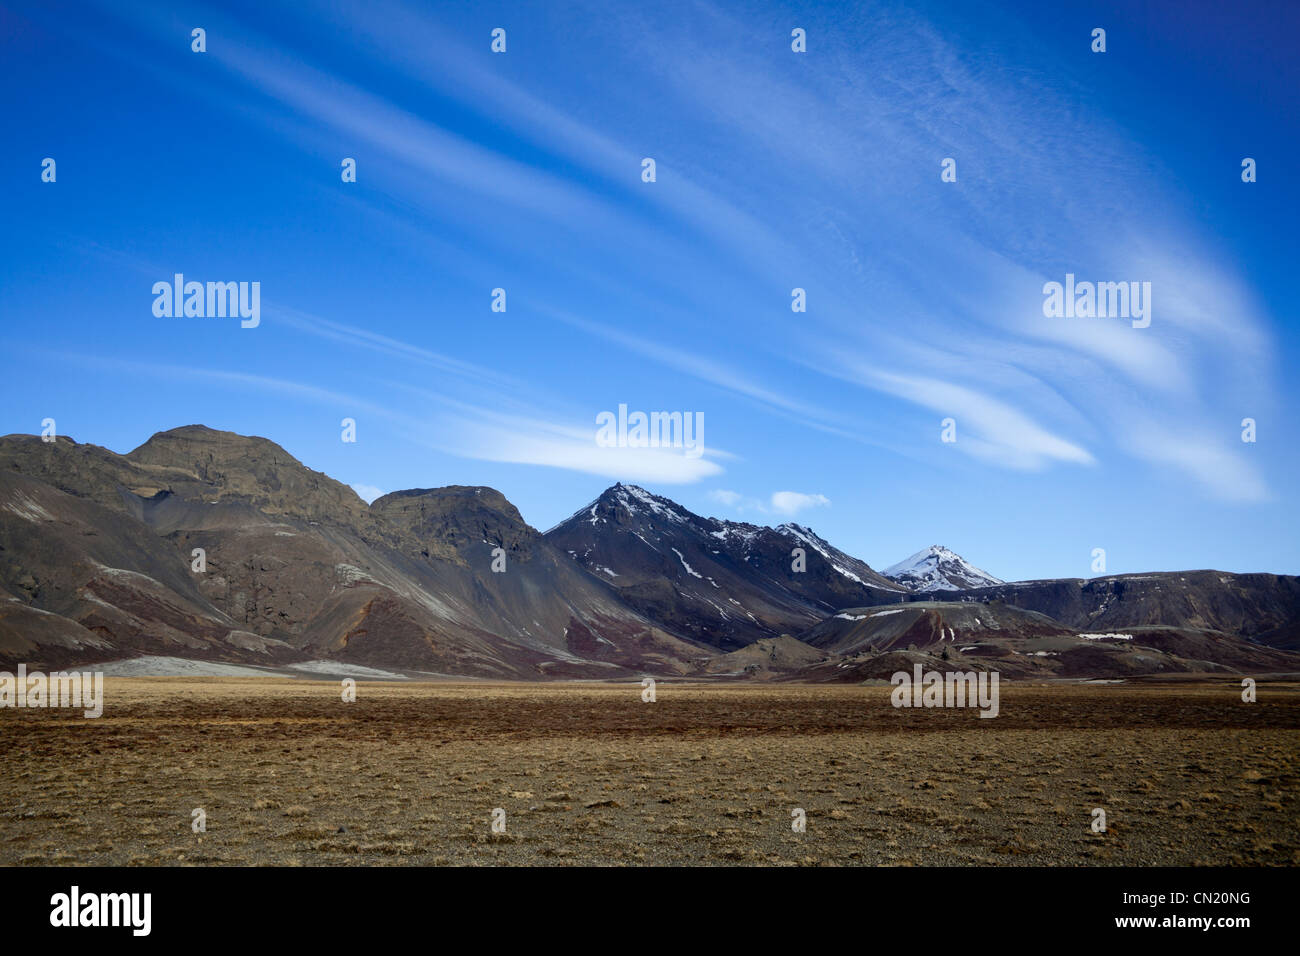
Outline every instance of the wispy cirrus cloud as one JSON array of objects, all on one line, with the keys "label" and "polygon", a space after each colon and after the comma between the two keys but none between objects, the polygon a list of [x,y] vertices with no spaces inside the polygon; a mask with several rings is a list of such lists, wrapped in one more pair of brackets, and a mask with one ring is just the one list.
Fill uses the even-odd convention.
[{"label": "wispy cirrus cloud", "polygon": [[469,459],[564,469],[616,479],[666,484],[690,484],[723,473],[720,461],[734,456],[724,450],[703,445],[691,451],[673,447],[603,447],[597,443],[597,426],[579,426],[566,421],[501,411],[414,386],[398,386],[399,393],[421,397],[421,407],[412,407],[408,401],[383,403],[337,390],[277,376],[174,364],[71,354],[62,357],[77,363],[113,369],[119,372],[188,383],[210,383],[265,392],[300,401],[367,414],[394,425],[402,438],[412,444]]},{"label": "wispy cirrus cloud", "polygon": [[1174,468],[1193,478],[1223,500],[1239,503],[1255,503],[1273,500],[1274,495],[1255,468],[1243,460],[1231,441],[1222,435],[1198,428],[1172,429],[1166,425],[1139,420],[1125,437],[1131,453],[1159,465]]},{"label": "wispy cirrus cloud", "polygon": [[[801,360],[813,369],[957,418],[964,433],[957,446],[991,465],[1023,470],[1098,463],[1097,448],[1185,473],[1213,497],[1233,499],[1236,487],[1267,487],[1257,465],[1223,425],[1224,373],[1229,372],[1234,401],[1251,408],[1275,406],[1264,316],[1209,235],[1187,216],[1177,181],[1132,133],[1094,109],[1080,109],[1080,89],[1050,63],[1009,76],[955,46],[952,38],[907,5],[885,4],[873,10],[873,39],[834,69],[775,70],[765,48],[746,42],[750,25],[733,13],[707,3],[700,8],[712,26],[669,42],[654,21],[631,12],[627,43],[654,61],[683,104],[709,89],[710,119],[741,144],[736,153],[775,155],[767,183],[798,200],[773,209],[809,223],[798,268],[819,307],[800,318]],[[1042,315],[1042,284],[1068,272],[1093,281],[1150,281],[1154,289],[1154,324],[1143,330],[1118,320],[1049,320]],[[1214,435],[1220,459],[1236,477],[1228,485],[1215,479],[1197,435]],[[1091,144],[1071,160],[1067,185],[1057,176],[1062,142]],[[1129,413],[1136,402],[1165,441],[1148,441]],[[821,33],[818,64],[843,55],[834,34]],[[939,183],[939,159],[957,157],[958,182]],[[998,38],[1010,48],[1025,40],[1012,20]],[[949,366],[941,382],[925,359],[940,352]],[[715,183],[751,180],[721,169]],[[932,442],[938,430],[927,426],[912,441]],[[862,156],[875,156],[870,176],[860,175]],[[1010,383],[1011,364],[1026,385]],[[868,366],[880,374],[843,373]],[[833,121],[848,110],[852,125]]]},{"label": "wispy cirrus cloud", "polygon": [[595,443],[594,430],[584,431],[542,422],[520,420],[513,425],[478,423],[461,431],[461,443],[454,445],[456,452],[467,457],[491,461],[542,466],[576,471],[612,479],[664,484],[689,484],[721,474],[723,470],[709,450],[696,459],[671,448],[633,447],[600,447]]},{"label": "wispy cirrus cloud", "polygon": [[524,385],[513,377],[475,363],[445,355],[400,339],[284,306],[269,303],[264,311],[269,319],[308,334],[328,339],[350,347],[361,347],[387,356],[400,358],[432,368],[439,372],[468,381],[499,388],[520,388]]},{"label": "wispy cirrus cloud", "polygon": [[[954,420],[957,429],[955,447],[990,463],[1023,470],[1039,470],[1052,463],[1095,464],[1095,457],[1084,448],[1053,433],[1013,406],[968,387],[927,377],[901,375],[864,366],[857,369],[863,384],[905,399]],[[940,430],[936,421],[933,434],[940,435]]]},{"label": "wispy cirrus cloud", "polygon": [[[792,64],[780,45],[753,41],[771,23],[706,2],[689,6],[700,28],[681,32],[674,17],[593,5],[585,15],[607,41],[602,57],[629,65],[628,83],[601,92],[606,122],[589,121],[561,89],[542,95],[456,44],[439,63],[426,55],[444,26],[416,5],[385,1],[382,14],[355,24],[390,70],[511,133],[529,147],[512,151],[459,134],[395,95],[385,95],[295,58],[251,31],[228,31],[211,58],[294,118],[292,135],[363,145],[403,172],[409,202],[446,211],[449,188],[566,232],[581,231],[595,245],[616,244],[642,266],[608,281],[681,292],[677,308],[708,316],[722,340],[745,344],[737,358],[712,353],[690,339],[648,336],[553,310],[550,317],[749,400],[768,412],[843,439],[929,449],[938,429],[899,405],[958,418],[958,450],[992,467],[1036,471],[1125,460],[1182,473],[1213,498],[1267,495],[1268,482],[1255,457],[1228,440],[1225,409],[1277,407],[1266,316],[1219,243],[1190,214],[1177,180],[1136,134],[1098,109],[1048,50],[1036,57],[1030,31],[1010,16],[976,53],[958,45],[961,35],[903,3],[880,3],[856,49],[830,29],[816,34],[815,53]],[[1068,272],[1093,280],[1152,281],[1154,324],[1143,331],[1113,320],[1050,320],[1041,315],[1041,285]],[[319,325],[306,331],[444,367],[452,358],[400,349],[381,335]],[[759,352],[790,364],[792,387],[774,387],[745,366]],[[665,173],[659,188],[647,191],[631,174],[651,140]],[[778,300],[795,284],[808,288],[810,311],[793,318]],[[671,124],[633,108],[651,86]],[[314,13],[339,25],[353,22],[344,8],[321,2]],[[516,441],[522,458],[557,461],[564,455]],[[937,162],[956,157],[958,182],[940,184]],[[1019,52],[1014,71],[997,68],[998,55]],[[737,291],[729,267],[738,262],[748,283]],[[684,223],[708,244],[695,246],[675,226]],[[1088,143],[1062,166],[1062,145]]]}]

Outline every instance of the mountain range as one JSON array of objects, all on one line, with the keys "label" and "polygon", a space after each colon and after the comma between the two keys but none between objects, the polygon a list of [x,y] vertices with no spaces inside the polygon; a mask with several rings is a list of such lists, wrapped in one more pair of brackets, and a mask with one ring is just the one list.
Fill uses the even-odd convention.
[{"label": "mountain range", "polygon": [[52,668],[150,655],[277,668],[323,661],[426,675],[506,679],[623,679],[640,676],[848,681],[885,676],[914,662],[953,661],[1027,677],[1104,677],[1185,672],[1296,672],[1300,664],[1300,577],[1195,571],[1004,583],[943,547],[931,547],[880,573],[798,523],[769,527],[703,517],[634,485],[618,484],[544,534],[532,529],[500,491],[461,486],[393,492],[367,505],[351,488],[305,466],[272,441],[194,425],[161,432],[125,455],[70,439],[12,435],[0,439],[0,664]]}]

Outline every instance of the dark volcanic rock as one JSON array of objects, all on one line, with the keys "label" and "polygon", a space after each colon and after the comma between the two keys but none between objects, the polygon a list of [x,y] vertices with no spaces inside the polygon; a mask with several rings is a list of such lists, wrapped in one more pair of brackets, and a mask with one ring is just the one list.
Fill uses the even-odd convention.
[{"label": "dark volcanic rock", "polygon": [[829,658],[786,675],[800,679],[840,682],[891,676],[899,654],[909,655],[906,670],[919,661],[928,670],[953,671],[994,670],[1010,678],[1056,679],[1069,678],[1126,678],[1194,673],[1300,673],[1300,654],[1269,648],[1220,632],[1163,627],[1145,627],[1106,632],[1080,632],[1042,614],[995,601],[989,603],[928,601],[844,610],[833,615],[800,636],[805,642],[830,654]]},{"label": "dark volcanic rock", "polygon": [[[725,650],[737,649],[760,639],[802,631],[838,607],[901,599],[907,592],[860,561],[834,548],[807,528],[792,523],[773,528],[700,517],[671,501],[635,486],[616,484],[585,508],[546,533],[547,540],[569,554],[581,566],[611,582],[623,600],[669,630]],[[794,571],[792,553],[797,548],[803,551],[806,570]]]},{"label": "dark volcanic rock", "polygon": [[1043,613],[1067,625],[1081,629],[1109,630],[1150,625],[1219,631],[1284,649],[1300,649],[1300,577],[1260,573],[1239,574],[1208,570],[1115,575],[1089,579],[1062,579],[1019,582],[956,592],[939,592],[925,596],[930,599],[984,602],[1000,600],[1014,606]]}]

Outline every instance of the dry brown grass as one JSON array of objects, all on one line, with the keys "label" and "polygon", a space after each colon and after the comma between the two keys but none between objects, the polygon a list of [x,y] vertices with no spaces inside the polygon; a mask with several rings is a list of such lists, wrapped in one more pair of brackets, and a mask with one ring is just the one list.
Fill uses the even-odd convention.
[{"label": "dry brown grass", "polygon": [[[1300,688],[1263,684],[1258,704],[1242,704],[1233,686],[1002,686],[1001,717],[981,720],[974,711],[895,711],[885,687],[661,684],[656,704],[641,703],[639,685],[361,684],[356,704],[341,703],[338,683],[241,679],[112,679],[103,718],[89,721],[69,711],[0,711],[0,864],[356,864],[850,864],[1300,864],[1296,799],[1300,753]],[[489,814],[498,806],[508,811],[506,834],[491,833]],[[1107,811],[1108,833],[1090,832],[1092,808]],[[807,810],[807,833],[791,832],[791,809]],[[191,809],[207,812],[207,833],[191,833]]]}]

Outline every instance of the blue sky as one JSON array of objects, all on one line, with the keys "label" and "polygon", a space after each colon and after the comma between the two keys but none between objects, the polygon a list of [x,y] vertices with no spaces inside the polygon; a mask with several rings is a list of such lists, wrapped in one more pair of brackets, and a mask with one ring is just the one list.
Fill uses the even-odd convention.
[{"label": "blue sky", "polygon": [[[305,463],[364,491],[479,483],[499,488],[543,530],[618,480],[635,482],[708,515],[766,523],[796,520],[880,568],[938,542],[1004,579],[1091,575],[1092,549],[1105,548],[1108,572],[1199,568],[1300,573],[1291,482],[1297,466],[1295,266],[1298,69],[1291,55],[1300,15],[1294,4],[1146,4],[906,4],[300,3],[273,12],[266,3],[0,5],[3,146],[0,150],[0,292],[3,296],[0,432],[36,433],[49,416],[62,434],[125,452],[162,429],[194,423],[272,438]],[[705,454],[597,447],[595,417],[622,404],[633,410],[703,412]],[[196,281],[260,281],[261,326],[244,330],[236,318],[156,318],[151,287],[179,272]],[[1150,281],[1152,322],[1043,316],[1044,282]],[[1242,158],[1258,161],[1258,182],[1241,182]],[[494,27],[508,31],[504,55],[488,49]],[[356,158],[357,183],[341,182],[342,158]],[[191,52],[192,28],[206,29],[207,53]],[[807,290],[807,313],[790,311],[794,287]],[[793,28],[807,30],[807,53],[790,50]],[[1093,28],[1107,30],[1107,52],[1090,51]],[[1258,441],[1240,441],[1244,417],[1257,420]],[[357,420],[357,442],[341,441],[342,418]],[[507,311],[491,312],[491,289],[506,289]],[[957,182],[940,181],[945,157],[957,160]],[[43,158],[56,159],[57,181],[41,182]],[[957,441],[941,442],[941,420],[955,419]],[[642,182],[642,158],[655,158],[657,181]]]}]

